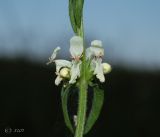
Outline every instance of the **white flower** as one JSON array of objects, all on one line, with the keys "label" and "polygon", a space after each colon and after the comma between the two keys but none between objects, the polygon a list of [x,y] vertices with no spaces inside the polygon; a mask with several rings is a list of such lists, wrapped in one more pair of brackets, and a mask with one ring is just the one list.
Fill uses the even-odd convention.
[{"label": "white flower", "polygon": [[73,59],[72,61],[72,65],[70,73],[71,77],[70,81],[69,82],[70,84],[74,84],[75,83],[77,78],[80,77],[80,68],[81,62],[80,58],[82,57],[83,49],[83,40],[82,38],[78,36],[75,36],[71,38],[70,43],[70,52]]},{"label": "white flower", "polygon": [[54,61],[56,65],[56,72],[59,72],[61,68],[65,67],[70,68],[71,68],[72,64],[70,61],[59,59],[58,59]]},{"label": "white flower", "polygon": [[61,48],[60,47],[56,47],[53,52],[50,58],[49,57],[49,62],[47,62],[47,65],[54,62],[54,60],[56,57],[58,52]]},{"label": "white flower", "polygon": [[70,40],[70,51],[71,55],[74,60],[79,60],[82,55],[83,51],[83,39],[81,37],[77,36],[73,36]]},{"label": "white flower", "polygon": [[63,79],[64,78],[66,78],[62,76],[64,76],[61,71],[61,68],[63,71],[63,68],[68,68],[68,70],[71,68],[72,64],[70,61],[64,60],[55,60],[56,68],[56,73],[57,77],[55,81],[55,84],[58,85],[60,84]]},{"label": "white flower", "polygon": [[96,75],[96,76],[100,81],[101,82],[105,82],[105,79],[103,71],[102,60],[101,58],[97,58],[96,60],[95,58],[95,66],[94,73],[92,74]]},{"label": "white flower", "polygon": [[[106,67],[110,67],[109,66],[109,63],[108,66],[106,66],[106,64],[103,65],[102,62],[102,57],[104,54],[104,49],[102,47],[102,42],[98,40],[95,40],[91,42],[91,47],[87,48],[86,53],[86,58],[90,60],[91,60],[91,68],[93,72],[94,76],[95,74],[96,76],[100,81],[101,82],[105,82],[105,79],[104,74],[106,73],[106,69],[110,69]],[[108,72],[110,71],[108,70],[107,70]]]},{"label": "white flower", "polygon": [[77,78],[80,77],[80,69],[81,61],[77,61],[73,60],[72,63],[72,65],[70,73],[71,77],[69,82],[70,84],[74,84],[75,83]]},{"label": "white flower", "polygon": [[70,53],[72,57],[72,62],[65,60],[59,59],[55,60],[56,57],[58,52],[60,49],[60,47],[57,47],[53,52],[53,53],[49,59],[49,62],[46,64],[49,64],[55,62],[56,66],[56,73],[57,77],[54,84],[59,85],[61,81],[65,78],[70,78],[69,82],[70,84],[74,84],[76,81],[79,76],[80,78],[80,68],[82,61],[79,59],[82,57],[83,49],[83,39],[81,37],[77,36],[73,36],[70,41]]},{"label": "white flower", "polygon": [[55,80],[55,84],[58,85],[59,85],[64,78],[60,73],[60,70],[63,68],[69,68],[67,69],[71,68],[72,64],[70,61],[59,59],[55,60],[56,57],[58,52],[58,51],[62,48],[59,47],[55,48],[50,58],[49,57],[49,62],[46,64],[49,64],[55,62],[56,66],[56,74],[57,76]]},{"label": "white flower", "polygon": [[91,45],[90,50],[93,56],[100,57],[102,57],[104,54],[104,49],[102,47],[102,42],[98,40],[95,40],[91,42]]},{"label": "white flower", "polygon": [[102,47],[102,42],[98,40],[95,40],[91,42],[91,46],[90,47],[86,49],[86,58],[89,59],[93,59],[95,57],[102,57],[104,54],[104,49]]}]

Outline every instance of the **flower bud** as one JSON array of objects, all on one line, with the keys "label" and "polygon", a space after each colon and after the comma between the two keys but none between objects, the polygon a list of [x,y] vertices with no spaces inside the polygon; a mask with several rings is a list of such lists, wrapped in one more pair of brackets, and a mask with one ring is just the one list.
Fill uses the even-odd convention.
[{"label": "flower bud", "polygon": [[68,68],[62,68],[60,71],[60,76],[64,78],[69,78],[70,76],[70,69]]},{"label": "flower bud", "polygon": [[110,73],[112,69],[110,64],[106,63],[102,63],[103,69],[104,74]]}]

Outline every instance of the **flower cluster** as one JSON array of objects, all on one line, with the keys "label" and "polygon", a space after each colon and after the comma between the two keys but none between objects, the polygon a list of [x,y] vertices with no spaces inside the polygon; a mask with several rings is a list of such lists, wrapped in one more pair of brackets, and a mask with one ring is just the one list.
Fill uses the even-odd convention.
[{"label": "flower cluster", "polygon": [[92,75],[97,77],[100,81],[100,82],[104,82],[105,80],[104,74],[106,74],[110,72],[111,70],[111,66],[107,63],[102,63],[102,58],[104,55],[104,50],[102,47],[102,42],[98,40],[95,40],[91,42],[91,46],[85,50],[84,51],[83,40],[81,37],[77,36],[73,36],[70,40],[70,53],[72,57],[72,61],[69,61],[60,59],[56,59],[57,54],[58,52],[61,48],[59,47],[55,48],[53,52],[53,53],[49,59],[49,62],[46,64],[55,63],[56,65],[56,73],[57,77],[55,81],[55,84],[58,85],[60,84],[62,80],[64,80],[68,82],[70,84],[75,84],[79,77],[80,79],[81,73],[80,75],[81,70],[82,60],[83,53],[85,52],[86,60],[83,61],[88,61],[90,62],[89,66],[90,66],[89,68],[92,73]]}]

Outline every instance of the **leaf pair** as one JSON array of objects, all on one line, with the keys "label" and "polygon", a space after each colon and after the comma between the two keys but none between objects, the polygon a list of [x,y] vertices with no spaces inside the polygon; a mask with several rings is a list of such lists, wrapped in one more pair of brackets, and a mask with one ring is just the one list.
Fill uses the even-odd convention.
[{"label": "leaf pair", "polygon": [[[85,127],[84,131],[84,134],[87,134],[91,129],[98,118],[103,104],[104,98],[104,91],[97,86],[93,87],[93,94],[92,105],[88,118],[87,117]],[[67,127],[69,128],[72,133],[74,133],[74,129],[70,120],[68,112],[67,105],[69,94],[69,93],[71,86],[69,86],[65,88],[62,88],[61,94],[62,106],[64,117],[65,122]]]},{"label": "leaf pair", "polygon": [[70,21],[73,29],[76,34],[77,34],[78,31],[81,27],[81,23],[83,14],[83,10],[84,0],[69,0],[69,11]]}]

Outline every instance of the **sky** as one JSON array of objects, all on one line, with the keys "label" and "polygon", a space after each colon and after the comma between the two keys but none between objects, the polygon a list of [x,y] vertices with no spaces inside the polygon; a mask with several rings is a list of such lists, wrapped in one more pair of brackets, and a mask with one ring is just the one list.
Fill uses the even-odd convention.
[{"label": "sky", "polygon": [[[160,68],[160,4],[160,0],[85,0],[84,12],[85,35],[88,46],[92,40],[97,39],[102,40],[105,51],[105,60],[112,64],[125,65],[132,67],[141,67],[155,69]],[[63,49],[60,53],[60,57],[69,57],[69,40],[74,34],[71,27],[68,15],[68,0],[0,0],[0,57],[10,57],[25,56],[28,58],[33,60],[46,61],[55,47],[59,46]]]}]

